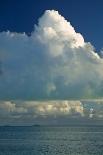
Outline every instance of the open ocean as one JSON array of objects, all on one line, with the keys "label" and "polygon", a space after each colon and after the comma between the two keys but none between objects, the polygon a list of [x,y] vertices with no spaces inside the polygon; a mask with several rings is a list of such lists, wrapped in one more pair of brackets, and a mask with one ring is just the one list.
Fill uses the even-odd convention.
[{"label": "open ocean", "polygon": [[6,126],[4,127],[0,127],[0,155],[103,155],[103,127],[92,126],[84,127],[86,126],[80,127],[68,127],[66,126],[62,127],[44,126],[18,127],[12,127]]}]

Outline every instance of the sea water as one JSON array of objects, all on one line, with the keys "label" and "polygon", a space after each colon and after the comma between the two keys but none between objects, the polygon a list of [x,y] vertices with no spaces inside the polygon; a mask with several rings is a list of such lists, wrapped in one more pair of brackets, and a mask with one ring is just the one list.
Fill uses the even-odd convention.
[{"label": "sea water", "polygon": [[103,127],[95,126],[82,126],[84,127],[76,126],[42,126],[18,127],[6,126],[4,127],[0,127],[0,155],[103,155]]}]

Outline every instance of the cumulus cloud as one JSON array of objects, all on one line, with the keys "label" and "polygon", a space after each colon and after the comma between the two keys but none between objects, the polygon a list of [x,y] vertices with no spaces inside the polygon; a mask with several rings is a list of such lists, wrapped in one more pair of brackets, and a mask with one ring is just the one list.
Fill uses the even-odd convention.
[{"label": "cumulus cloud", "polygon": [[87,101],[82,101],[83,106],[84,110],[84,114],[86,118],[87,117],[94,118],[95,119],[96,118],[100,119],[98,118],[103,119],[103,100],[85,100]]},{"label": "cumulus cloud", "polygon": [[32,111],[33,114],[46,116],[47,115],[57,116],[64,115],[69,115],[71,116],[75,114],[79,114],[79,115],[83,116],[83,107],[81,102],[79,101],[54,101],[36,102],[34,101],[30,102],[27,101],[23,103],[23,107],[25,107],[31,111]]},{"label": "cumulus cloud", "polygon": [[103,57],[103,48],[102,48],[99,54],[102,59]]},{"label": "cumulus cloud", "polygon": [[9,121],[9,120],[13,120],[17,121],[18,120],[22,122],[23,122],[24,119],[28,122],[29,119],[32,119],[32,122],[39,119],[39,118],[43,118],[48,120],[49,117],[53,118],[51,119],[57,118],[57,121],[60,117],[64,118],[67,117],[68,119],[71,118],[78,118],[85,117],[84,107],[83,106],[82,102],[78,101],[69,101],[65,100],[65,101],[31,101],[4,101],[0,102],[0,118],[3,118],[4,123],[5,121],[5,119]]},{"label": "cumulus cloud", "polygon": [[59,99],[82,98],[98,98],[103,96],[102,91],[103,93],[103,60],[98,54],[94,52],[93,46],[89,43],[85,43],[83,36],[79,33],[75,32],[73,26],[58,13],[58,11],[51,10],[47,10],[44,14],[39,20],[37,25],[35,25],[35,29],[31,34],[31,36],[27,36],[25,33],[21,33],[1,32],[0,35],[0,60],[2,61],[3,73],[0,79],[0,99],[26,99],[30,100],[35,99]]},{"label": "cumulus cloud", "polygon": [[56,124],[58,124],[58,122],[62,124],[69,124],[71,119],[75,121],[75,124],[77,120],[83,120],[85,123],[85,120],[102,120],[103,118],[103,100],[101,101],[92,101],[94,100],[88,101],[71,101],[65,100],[63,101],[59,100],[57,101],[15,101],[0,101],[0,124],[3,123],[3,124],[7,123],[14,124],[21,123],[22,125],[26,123],[29,124],[37,123],[41,124],[45,122],[47,123],[45,124],[52,124],[51,120],[52,121],[55,121],[56,119]]},{"label": "cumulus cloud", "polygon": [[9,101],[1,101],[0,104],[0,114],[1,116],[10,115],[15,113],[16,114],[20,114],[18,115],[23,114],[27,112],[27,109],[21,106],[17,106],[16,103]]},{"label": "cumulus cloud", "polygon": [[30,123],[36,122],[41,123],[41,122],[46,120],[48,124],[50,117],[52,121],[53,120],[57,119],[57,121],[61,118],[79,118],[84,117],[84,111],[82,103],[79,101],[66,101],[66,100],[64,101],[28,101],[1,101],[0,104],[0,122],[1,124],[3,120],[4,125],[6,123],[16,124],[19,122],[24,123],[26,122],[27,124]]}]

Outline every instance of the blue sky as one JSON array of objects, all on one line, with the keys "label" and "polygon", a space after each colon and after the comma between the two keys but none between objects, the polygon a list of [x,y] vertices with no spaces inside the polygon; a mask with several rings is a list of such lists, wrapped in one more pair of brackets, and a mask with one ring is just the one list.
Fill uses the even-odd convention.
[{"label": "blue sky", "polygon": [[60,14],[62,14],[66,19],[70,21],[77,31],[81,33],[84,37],[86,41],[90,41],[95,47],[98,52],[102,47],[103,45],[103,1],[101,0],[90,1],[88,0],[85,1],[81,0],[76,1],[74,0],[31,0],[27,1],[23,0],[22,1],[18,0],[1,0],[0,3],[0,31],[8,30],[12,31],[21,32],[25,32],[29,33],[34,30],[33,29],[34,23],[36,24],[38,20],[38,18],[42,15],[45,10],[51,9],[58,10]]}]

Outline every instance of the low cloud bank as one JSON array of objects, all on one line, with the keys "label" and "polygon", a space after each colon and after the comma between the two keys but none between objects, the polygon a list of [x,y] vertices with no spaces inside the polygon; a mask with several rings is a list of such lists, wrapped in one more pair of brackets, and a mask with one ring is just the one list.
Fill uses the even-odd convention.
[{"label": "low cloud bank", "polygon": [[69,101],[65,100],[63,101],[43,101],[39,102],[35,101],[1,101],[0,104],[0,124],[5,123],[3,124],[8,123],[15,124],[20,123],[24,124],[26,121],[27,125],[28,123],[35,124],[36,122],[40,124],[42,121],[42,123],[46,121],[46,122],[50,124],[49,119],[51,118],[52,121],[56,120],[57,122],[56,121],[57,125],[59,120],[61,124],[62,123],[66,123],[68,124],[70,119],[73,119],[76,123],[76,120],[81,120],[81,119],[85,121],[86,119],[93,120],[102,120],[103,118],[103,101]]}]

